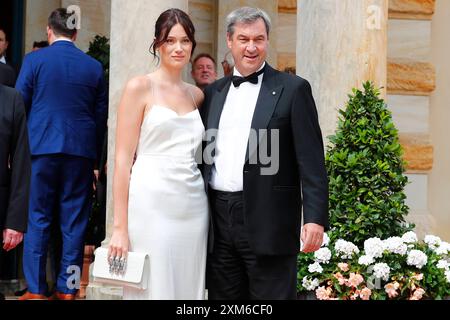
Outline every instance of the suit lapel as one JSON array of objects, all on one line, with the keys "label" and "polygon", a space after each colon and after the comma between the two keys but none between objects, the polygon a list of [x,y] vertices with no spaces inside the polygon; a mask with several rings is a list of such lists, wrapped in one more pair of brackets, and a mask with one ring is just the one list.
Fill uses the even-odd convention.
[{"label": "suit lapel", "polygon": [[210,104],[207,122],[207,129],[218,129],[221,115],[230,85],[231,85],[231,77],[225,81],[224,80],[223,85],[217,88],[217,93],[213,95],[212,100]]},{"label": "suit lapel", "polygon": [[[251,125],[252,130],[256,131],[259,143],[264,136],[265,135],[259,135],[259,129],[266,129],[272,116],[283,89],[283,85],[280,85],[276,80],[277,76],[275,70],[266,63],[266,70],[264,74],[259,95],[257,101]],[[249,159],[249,152],[252,156],[257,150],[251,144],[247,146],[246,159],[246,163]],[[252,150],[248,149],[252,148]]]}]

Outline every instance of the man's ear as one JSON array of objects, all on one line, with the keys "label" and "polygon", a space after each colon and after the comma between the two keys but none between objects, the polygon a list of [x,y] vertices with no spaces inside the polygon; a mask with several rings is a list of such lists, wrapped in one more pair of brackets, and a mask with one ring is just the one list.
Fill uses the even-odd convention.
[{"label": "man's ear", "polygon": [[228,48],[231,49],[232,39],[232,37],[229,32],[227,32],[226,39]]}]

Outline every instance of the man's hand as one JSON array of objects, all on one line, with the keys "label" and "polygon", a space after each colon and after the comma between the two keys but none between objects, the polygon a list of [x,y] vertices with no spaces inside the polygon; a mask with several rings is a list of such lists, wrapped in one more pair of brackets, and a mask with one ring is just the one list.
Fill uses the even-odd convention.
[{"label": "man's hand", "polygon": [[98,182],[99,176],[99,169],[98,171],[97,169],[93,171],[94,178],[93,185],[93,190],[96,191],[96,183]]},{"label": "man's hand", "polygon": [[305,253],[314,252],[318,250],[321,246],[323,242],[324,227],[320,225],[313,223],[308,223],[303,226],[301,234],[301,240],[303,243],[303,248],[301,251]]},{"label": "man's hand", "polygon": [[7,251],[14,249],[17,245],[21,243],[23,239],[23,234],[24,233],[9,229],[4,229],[3,232],[3,249]]}]

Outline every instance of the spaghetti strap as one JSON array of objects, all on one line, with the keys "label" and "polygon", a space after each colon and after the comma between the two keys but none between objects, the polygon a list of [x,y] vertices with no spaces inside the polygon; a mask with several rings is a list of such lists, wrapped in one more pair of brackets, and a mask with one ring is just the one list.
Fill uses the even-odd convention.
[{"label": "spaghetti strap", "polygon": [[195,108],[198,109],[198,107],[194,97],[190,89],[189,88],[187,89],[193,101]]},{"label": "spaghetti strap", "polygon": [[155,91],[156,93],[155,86],[155,85],[152,79],[150,79],[151,92],[153,101],[153,105],[156,104],[156,96]]}]

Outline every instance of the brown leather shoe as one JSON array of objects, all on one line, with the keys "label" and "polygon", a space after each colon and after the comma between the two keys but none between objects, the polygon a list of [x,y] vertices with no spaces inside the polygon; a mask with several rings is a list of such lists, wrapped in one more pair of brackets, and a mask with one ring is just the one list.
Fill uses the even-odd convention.
[{"label": "brown leather shoe", "polygon": [[27,291],[26,293],[21,296],[20,296],[18,300],[48,300],[47,296],[46,296],[42,294],[35,294]]},{"label": "brown leather shoe", "polygon": [[76,298],[76,294],[68,294],[57,292],[56,292],[52,295],[51,300],[75,300]]}]

